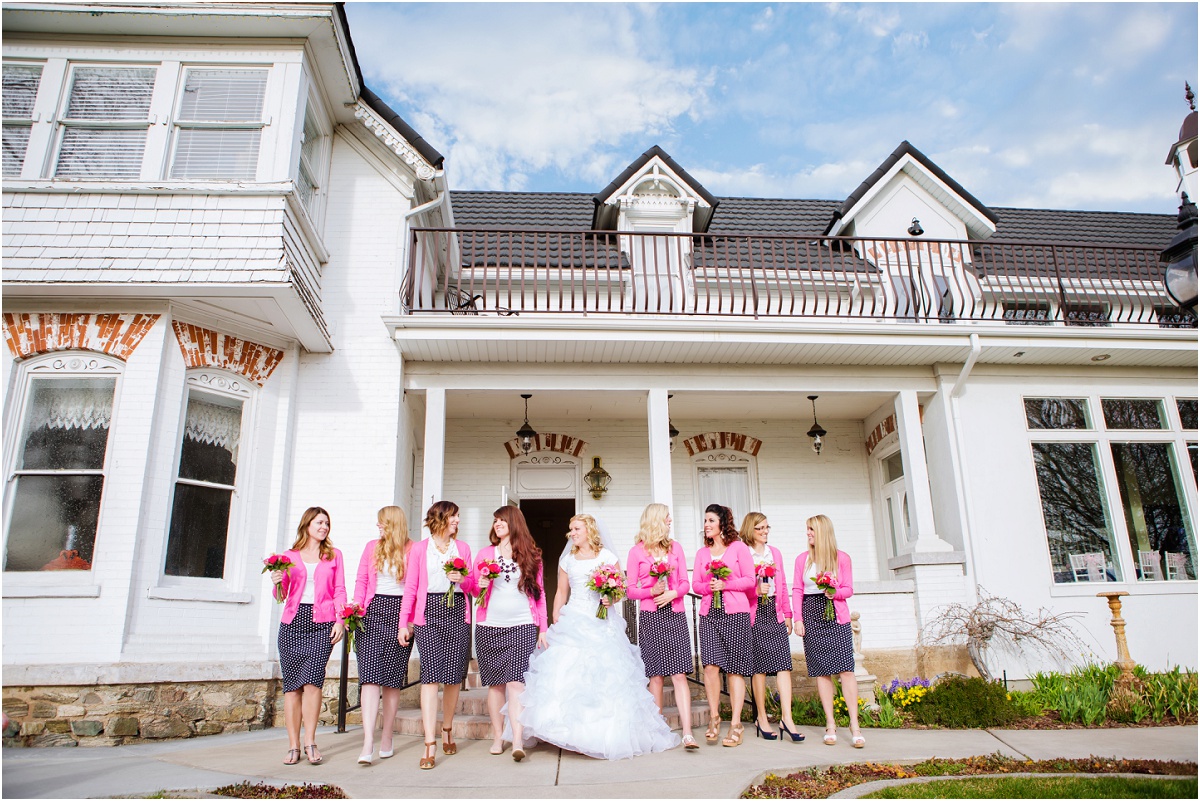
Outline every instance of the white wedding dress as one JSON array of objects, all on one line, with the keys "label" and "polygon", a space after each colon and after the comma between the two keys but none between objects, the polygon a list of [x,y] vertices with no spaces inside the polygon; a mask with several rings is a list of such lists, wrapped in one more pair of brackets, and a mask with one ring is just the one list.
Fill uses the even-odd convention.
[{"label": "white wedding dress", "polygon": [[533,653],[525,679],[521,718],[527,736],[596,758],[621,759],[670,749],[680,744],[680,738],[670,730],[650,693],[639,650],[628,641],[624,619],[617,608],[610,609],[607,621],[595,617],[600,597],[586,585],[591,572],[601,564],[618,562],[616,555],[605,547],[596,558],[580,560],[571,555],[569,545],[558,562],[569,578],[570,596],[557,621],[547,632],[548,648]]}]

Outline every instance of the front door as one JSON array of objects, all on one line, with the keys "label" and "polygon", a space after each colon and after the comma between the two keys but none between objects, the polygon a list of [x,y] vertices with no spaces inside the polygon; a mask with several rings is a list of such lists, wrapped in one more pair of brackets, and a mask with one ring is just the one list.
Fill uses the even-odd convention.
[{"label": "front door", "polygon": [[518,503],[536,543],[542,549],[544,570],[544,584],[547,595],[547,610],[552,622],[553,601],[557,587],[558,569],[558,561],[568,541],[566,535],[569,528],[570,519],[575,513],[575,498],[566,499],[523,499]]}]

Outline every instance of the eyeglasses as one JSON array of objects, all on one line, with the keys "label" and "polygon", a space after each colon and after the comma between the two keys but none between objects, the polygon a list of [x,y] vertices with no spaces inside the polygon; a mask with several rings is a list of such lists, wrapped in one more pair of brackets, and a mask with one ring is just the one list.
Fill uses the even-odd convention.
[{"label": "eyeglasses", "polygon": [[770,531],[772,526],[768,525],[756,525],[754,528],[755,531]]}]

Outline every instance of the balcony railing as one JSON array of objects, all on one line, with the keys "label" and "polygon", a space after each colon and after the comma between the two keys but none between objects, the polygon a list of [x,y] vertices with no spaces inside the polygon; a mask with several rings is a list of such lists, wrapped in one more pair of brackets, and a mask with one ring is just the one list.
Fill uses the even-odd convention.
[{"label": "balcony railing", "polygon": [[985,321],[1029,325],[1082,325],[1140,324],[1164,327],[1196,327],[1196,318],[1175,308],[1163,290],[1164,267],[1155,248],[1046,243],[995,243],[951,240],[727,235],[463,228],[413,229],[408,270],[401,292],[404,313],[500,314],[613,314],[710,315],[757,318],[835,318],[940,323]]}]

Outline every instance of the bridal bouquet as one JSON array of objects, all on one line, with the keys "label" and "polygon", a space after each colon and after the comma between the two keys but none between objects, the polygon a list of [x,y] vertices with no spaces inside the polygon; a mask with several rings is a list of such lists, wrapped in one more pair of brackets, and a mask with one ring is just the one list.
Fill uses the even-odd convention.
[{"label": "bridal bouquet", "polygon": [[[589,586],[604,598],[608,598],[612,604],[623,599],[626,591],[624,574],[616,564],[603,564],[596,568],[589,577]],[[608,609],[602,602],[598,607],[596,617],[600,619],[607,619]]]},{"label": "bridal bouquet", "polygon": [[[708,571],[711,576],[718,579],[723,580],[729,577],[732,573],[732,569],[722,561],[718,560],[709,562]],[[719,609],[723,609],[723,591],[718,590],[714,592],[713,608]]]},{"label": "bridal bouquet", "polygon": [[345,625],[348,648],[353,649],[355,633],[359,631],[365,631],[365,623],[364,619],[366,611],[360,604],[352,603],[343,607],[339,614],[339,616]]},{"label": "bridal bouquet", "polygon": [[[814,583],[822,592],[827,593],[832,590],[835,591],[838,586],[838,581],[835,576],[827,572],[822,572],[815,576]],[[826,598],[824,614],[825,621],[831,621],[835,619],[835,613],[832,599],[826,593]]]},{"label": "bridal bouquet", "polygon": [[[443,570],[448,575],[455,572],[462,574],[467,573],[467,564],[465,560],[457,556],[443,563]],[[452,608],[455,595],[453,581],[451,584],[450,591],[446,593],[446,602],[447,608]]]},{"label": "bridal bouquet", "polygon": [[759,604],[766,604],[769,597],[768,590],[776,574],[776,569],[774,564],[770,563],[767,563],[756,566],[755,571],[758,578],[759,592]]},{"label": "bridal bouquet", "polygon": [[664,582],[667,576],[670,572],[670,567],[667,561],[663,560],[656,560],[650,565],[649,572],[649,576],[655,580],[656,584],[661,581]]},{"label": "bridal bouquet", "polygon": [[[260,573],[285,571],[291,567],[293,563],[285,556],[281,554],[273,554],[263,560],[264,567]],[[282,582],[273,586],[273,596],[277,603],[283,603],[287,597]]]},{"label": "bridal bouquet", "polygon": [[477,571],[481,580],[487,579],[488,583],[487,588],[481,591],[476,600],[476,606],[481,607],[485,604],[490,596],[491,586],[491,582],[497,578],[502,572],[500,566],[496,561],[490,560],[482,560],[477,566]]}]

